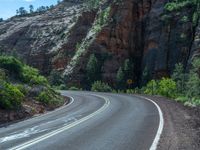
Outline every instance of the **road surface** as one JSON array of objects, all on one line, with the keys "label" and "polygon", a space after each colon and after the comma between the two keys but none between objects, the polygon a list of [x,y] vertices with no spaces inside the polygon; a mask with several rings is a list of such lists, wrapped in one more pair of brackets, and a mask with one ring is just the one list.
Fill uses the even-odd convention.
[{"label": "road surface", "polygon": [[13,150],[19,150],[23,149],[32,150],[149,150],[155,140],[160,122],[160,116],[157,107],[151,102],[134,96],[119,94],[93,93],[87,92],[81,92],[63,91],[62,94],[71,97],[71,101],[69,105],[65,106],[46,114],[5,127],[0,128],[0,150],[8,149]]}]

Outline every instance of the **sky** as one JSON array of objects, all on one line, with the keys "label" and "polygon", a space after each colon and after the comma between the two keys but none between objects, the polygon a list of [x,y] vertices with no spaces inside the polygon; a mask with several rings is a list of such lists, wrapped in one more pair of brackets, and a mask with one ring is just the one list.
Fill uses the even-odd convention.
[{"label": "sky", "polygon": [[15,15],[16,14],[16,10],[20,7],[25,7],[27,11],[28,9],[29,11],[29,5],[33,4],[34,8],[38,8],[40,6],[49,6],[53,4],[57,4],[57,0],[0,0],[0,18],[6,19],[10,17]]}]

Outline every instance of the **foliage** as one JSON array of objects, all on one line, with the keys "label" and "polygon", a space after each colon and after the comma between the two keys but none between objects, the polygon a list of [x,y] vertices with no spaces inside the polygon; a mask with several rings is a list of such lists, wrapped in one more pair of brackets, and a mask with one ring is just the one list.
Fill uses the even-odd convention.
[{"label": "foliage", "polygon": [[120,89],[124,89],[125,85],[125,77],[124,73],[122,69],[122,67],[120,67],[118,71],[116,76],[117,84],[117,88]]},{"label": "foliage", "polygon": [[88,80],[91,84],[92,83],[96,80],[97,80],[100,73],[99,68],[99,64],[97,59],[94,54],[91,54],[88,62],[86,68]]},{"label": "foliage", "polygon": [[96,9],[99,5],[101,0],[87,0],[87,5],[89,9]]},{"label": "foliage", "polygon": [[158,94],[158,84],[156,80],[152,80],[148,82],[145,88],[145,89],[144,93],[147,94],[154,95]]},{"label": "foliage", "polygon": [[39,95],[36,99],[40,102],[46,105],[55,105],[57,106],[63,103],[64,101],[62,97],[56,92],[52,89],[50,88],[49,88],[45,90],[40,93]]},{"label": "foliage", "polygon": [[200,59],[194,59],[192,63],[192,67],[188,76],[188,80],[186,84],[187,84],[187,92],[186,92],[188,97],[191,99],[192,98],[200,98],[200,79],[199,75],[200,63]]},{"label": "foliage", "polygon": [[92,86],[91,91],[100,92],[111,92],[112,90],[112,88],[106,83],[99,81],[97,81],[93,83]]},{"label": "foliage", "polygon": [[32,85],[46,85],[48,83],[46,78],[40,75],[39,76],[39,71],[36,69],[26,65],[24,65],[22,71],[22,80],[26,83],[28,83]]},{"label": "foliage", "polygon": [[158,88],[159,86],[158,90],[158,94],[164,96],[171,98],[174,98],[176,95],[176,81],[175,83],[172,79],[166,78],[162,78],[162,79],[158,84]]},{"label": "foliage", "polygon": [[117,84],[117,88],[121,90],[122,90],[128,87],[127,84],[127,80],[129,79],[133,80],[134,75],[133,72],[134,68],[134,64],[128,59],[126,59],[123,64],[123,66],[118,69],[116,77]]},{"label": "foliage", "polygon": [[196,2],[196,0],[175,0],[177,1],[168,2],[165,6],[165,8],[166,10],[171,12],[172,11],[177,11],[187,6],[194,5]]},{"label": "foliage", "polygon": [[174,98],[176,94],[176,82],[175,82],[171,79],[167,78],[163,78],[159,81],[153,80],[149,81],[146,87],[145,88],[144,94],[145,92],[145,94],[156,95],[156,94],[159,95],[165,96],[167,97]]},{"label": "foliage", "polygon": [[15,58],[11,56],[0,56],[0,68],[7,70],[11,75],[15,75],[15,76],[19,77],[22,71],[22,66],[23,66],[21,62]]},{"label": "foliage", "polygon": [[58,71],[53,70],[52,72],[51,70],[50,76],[49,74],[48,80],[50,84],[50,85],[54,85],[57,86],[62,84],[63,83],[63,79]]},{"label": "foliage", "polygon": [[171,77],[173,81],[174,80],[176,82],[177,88],[177,93],[183,94],[186,90],[186,84],[187,74],[184,73],[184,69],[182,64],[180,63],[179,63],[175,65],[175,68]]},{"label": "foliage", "polygon": [[71,86],[68,90],[74,91],[78,91],[82,90],[78,88],[73,86],[72,88]]},{"label": "foliage", "polygon": [[13,85],[3,81],[0,81],[0,108],[7,109],[17,109],[21,106],[21,102],[23,101],[24,96],[17,87],[13,86]]}]

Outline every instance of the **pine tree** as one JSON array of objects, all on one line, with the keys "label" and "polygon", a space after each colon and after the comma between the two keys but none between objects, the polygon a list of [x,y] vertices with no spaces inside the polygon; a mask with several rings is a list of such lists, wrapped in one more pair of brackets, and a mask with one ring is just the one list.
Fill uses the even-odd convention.
[{"label": "pine tree", "polygon": [[187,76],[184,72],[183,64],[179,63],[175,65],[175,68],[171,77],[176,83],[177,87],[177,92],[181,94],[183,94],[185,92],[186,88],[186,76]]},{"label": "pine tree", "polygon": [[30,5],[29,8],[30,13],[33,13],[34,12],[34,8],[33,5]]},{"label": "pine tree", "polygon": [[124,73],[122,67],[120,67],[117,73],[116,79],[117,81],[117,88],[121,90],[125,88],[125,83],[126,85]]},{"label": "pine tree", "polygon": [[194,59],[192,63],[192,67],[189,74],[187,84],[186,82],[187,86],[187,96],[191,98],[200,98],[200,79],[199,75],[200,65],[200,59],[196,58],[197,59]]},{"label": "pine tree", "polygon": [[126,59],[124,62],[124,67],[123,67],[125,79],[132,79],[133,77],[133,65],[129,59]]},{"label": "pine tree", "polygon": [[94,54],[93,53],[90,57],[86,67],[87,74],[88,80],[90,83],[90,84],[97,80],[98,80],[99,74],[99,70],[98,61]]}]

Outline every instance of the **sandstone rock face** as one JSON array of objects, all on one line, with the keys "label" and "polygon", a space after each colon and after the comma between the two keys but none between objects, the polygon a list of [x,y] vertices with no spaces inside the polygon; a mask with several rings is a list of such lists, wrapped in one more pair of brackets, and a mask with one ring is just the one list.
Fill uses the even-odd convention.
[{"label": "sandstone rock face", "polygon": [[[194,8],[188,6],[179,12],[166,12],[164,7],[168,0],[107,0],[103,1],[100,10],[110,6],[109,21],[96,34],[93,30],[97,19],[99,10],[89,11],[85,6],[82,0],[72,1],[66,0],[54,8],[42,14],[28,17],[15,17],[0,24],[0,50],[9,53],[15,53],[29,64],[39,69],[45,74],[49,74],[51,70],[57,70],[63,73],[67,74],[68,82],[78,85],[84,84],[86,77],[86,67],[89,56],[94,52],[101,63],[101,71],[102,79],[112,84],[115,84],[117,70],[123,65],[124,60],[128,58],[132,60],[134,64],[134,70],[132,73],[137,85],[141,83],[142,79],[142,73],[146,68],[150,78],[159,78],[163,76],[169,76],[173,70],[175,64],[179,62],[183,63],[186,68],[193,57],[199,55],[200,51],[200,22],[194,27],[192,21]],[[186,16],[187,20],[182,19]]]}]

